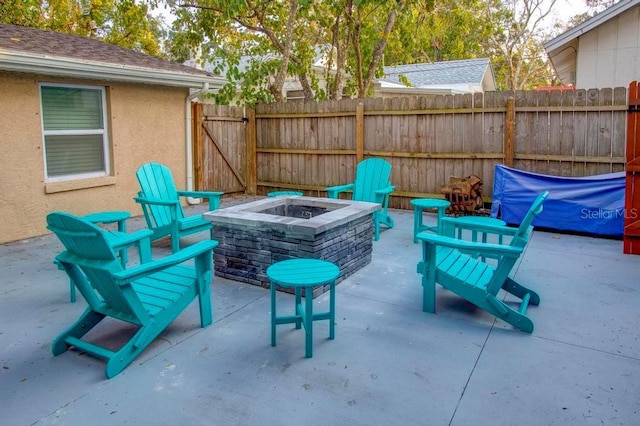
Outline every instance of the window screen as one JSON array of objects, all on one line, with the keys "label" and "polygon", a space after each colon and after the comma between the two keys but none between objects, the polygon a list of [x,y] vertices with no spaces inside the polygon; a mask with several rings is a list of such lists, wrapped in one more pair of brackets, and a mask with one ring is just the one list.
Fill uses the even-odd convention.
[{"label": "window screen", "polygon": [[45,160],[47,177],[54,180],[58,180],[107,175],[108,164],[107,135],[105,126],[104,89],[100,87],[79,86],[41,85],[42,116],[45,151]]}]

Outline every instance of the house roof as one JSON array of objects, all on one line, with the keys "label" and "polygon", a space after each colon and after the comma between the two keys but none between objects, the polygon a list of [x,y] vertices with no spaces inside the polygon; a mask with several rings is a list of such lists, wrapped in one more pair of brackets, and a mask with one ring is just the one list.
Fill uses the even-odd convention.
[{"label": "house roof", "polygon": [[411,64],[384,67],[385,76],[379,80],[383,87],[406,87],[401,78],[402,75],[410,84],[412,88],[443,88],[447,87],[461,90],[473,86],[482,87],[488,75],[489,79],[487,90],[495,90],[495,82],[489,58],[477,59],[457,60],[440,62]]},{"label": "house roof", "polygon": [[219,87],[226,83],[224,79],[211,73],[186,66],[90,38],[12,25],[0,24],[0,70],[60,76],[131,82],[183,87],[201,87],[207,83],[214,88]]},{"label": "house roof", "polygon": [[552,39],[545,43],[544,47],[560,80],[565,84],[575,84],[575,77],[578,46],[578,40],[581,36],[634,7],[640,5],[640,0],[621,0],[602,12],[597,14],[584,22]]}]

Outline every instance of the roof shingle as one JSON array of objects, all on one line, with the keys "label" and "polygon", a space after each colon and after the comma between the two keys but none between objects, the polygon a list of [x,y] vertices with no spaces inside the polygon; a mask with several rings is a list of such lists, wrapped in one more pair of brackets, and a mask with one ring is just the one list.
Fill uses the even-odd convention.
[{"label": "roof shingle", "polygon": [[90,38],[19,26],[4,24],[0,24],[0,56],[3,50],[8,51],[20,52],[40,56],[62,57],[81,62],[89,61],[159,70],[203,76],[214,76],[214,74],[166,60]]},{"label": "roof shingle", "polygon": [[411,64],[395,66],[388,66],[384,67],[385,76],[380,80],[398,84],[403,84],[400,80],[401,75],[405,77],[413,87],[420,87],[436,85],[459,84],[481,84],[487,69],[490,65],[489,58],[479,58],[481,59],[458,60],[442,62]]}]

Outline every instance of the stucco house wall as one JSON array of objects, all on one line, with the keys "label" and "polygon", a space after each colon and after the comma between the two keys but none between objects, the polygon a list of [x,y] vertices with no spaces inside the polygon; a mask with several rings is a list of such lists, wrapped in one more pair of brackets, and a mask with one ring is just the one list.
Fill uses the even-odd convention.
[{"label": "stucco house wall", "polygon": [[[80,215],[106,210],[126,210],[135,216],[143,213],[133,199],[138,190],[135,172],[140,165],[149,161],[162,162],[172,169],[178,185],[185,186],[185,100],[189,93],[188,88],[158,87],[150,85],[67,79],[25,74],[0,72],[0,149],[2,153],[0,172],[0,243],[46,234],[45,219],[48,212],[61,210]],[[111,176],[97,178],[48,183],[45,179],[42,126],[38,82],[88,84],[106,87],[111,164]]]},{"label": "stucco house wall", "polygon": [[[111,210],[126,210],[134,217],[143,213],[134,200],[139,188],[134,174],[141,164],[152,161],[163,163],[172,170],[177,187],[193,190],[193,165],[189,163],[191,150],[190,129],[190,101],[203,93],[217,90],[227,82],[216,75],[93,39],[14,25],[0,24],[0,176],[0,244],[46,234],[46,215],[52,211],[64,211],[78,215]],[[49,84],[46,94],[49,139],[52,143],[48,167],[44,152],[45,144],[41,99],[44,93],[41,84]],[[108,162],[103,159],[103,142],[106,147]],[[50,88],[67,86],[62,92]]]}]

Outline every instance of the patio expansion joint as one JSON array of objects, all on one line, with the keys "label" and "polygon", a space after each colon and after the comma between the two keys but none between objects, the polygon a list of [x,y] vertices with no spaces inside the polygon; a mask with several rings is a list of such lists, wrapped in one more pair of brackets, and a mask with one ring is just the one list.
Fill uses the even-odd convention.
[{"label": "patio expansion joint", "polygon": [[[225,316],[224,314],[222,317],[216,318],[215,312],[214,315],[214,319],[212,325],[217,323],[242,310],[254,304],[260,300],[270,297],[269,291],[264,294],[242,305],[239,305],[236,309],[229,311]],[[205,330],[201,329],[200,331]]]},{"label": "patio expansion joint", "polygon": [[448,424],[452,425],[461,402],[464,397],[466,390],[473,375],[475,371],[479,361],[483,353],[489,339],[494,329],[497,319],[494,320],[488,332],[482,345],[467,379],[455,407]]},{"label": "patio expansion joint", "polygon": [[603,350],[573,343],[568,342],[555,339],[542,337],[534,335],[530,336],[530,337],[539,339],[555,343],[572,347],[591,351],[597,353],[614,356],[635,361],[640,361],[640,358],[622,354]]},{"label": "patio expansion joint", "polygon": [[37,424],[46,420],[53,416],[62,409],[63,409],[70,406],[75,403],[82,400],[86,397],[90,395],[91,395],[92,392],[86,392],[58,407],[53,411],[52,411],[41,417],[41,418],[31,424]]}]

